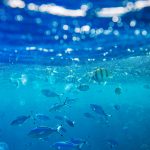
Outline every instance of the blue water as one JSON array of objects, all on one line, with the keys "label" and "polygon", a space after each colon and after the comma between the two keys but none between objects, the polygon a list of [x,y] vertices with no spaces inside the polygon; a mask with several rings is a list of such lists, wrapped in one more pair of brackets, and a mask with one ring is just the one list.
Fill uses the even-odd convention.
[{"label": "blue water", "polygon": [[[51,147],[54,143],[62,141],[65,142],[74,138],[86,141],[81,148],[83,150],[150,150],[150,138],[149,134],[150,128],[150,118],[149,114],[150,110],[150,34],[150,15],[150,1],[122,0],[103,1],[89,0],[65,0],[61,1],[55,0],[51,1],[37,0],[2,0],[0,3],[0,102],[0,150],[47,150],[56,149],[65,150],[68,148],[57,147]],[[28,135],[35,127],[45,126],[56,129],[60,124],[66,130],[61,132],[62,136],[56,132],[45,138],[34,138]],[[95,73],[96,68],[104,68],[110,75],[99,82],[90,75]],[[23,115],[30,116],[26,121],[15,125],[11,124],[16,118]],[[44,114],[51,119],[36,119],[36,114]],[[100,106],[103,110],[96,111],[91,108],[91,103]],[[108,9],[105,13],[110,15],[97,15],[103,12],[103,7]],[[48,90],[54,93],[55,97],[48,93],[44,94],[43,90]],[[124,12],[120,15],[116,10],[121,7]],[[74,144],[74,148],[69,148],[69,150],[78,149],[78,144]],[[80,85],[87,85],[87,89],[80,89]],[[104,71],[103,74],[99,74],[101,79],[106,76]],[[55,105],[60,106],[55,110],[50,109]],[[69,97],[70,101],[65,102]],[[114,15],[111,13],[114,6],[113,11]],[[116,87],[120,90],[118,93]],[[68,123],[67,119],[72,122]]]}]

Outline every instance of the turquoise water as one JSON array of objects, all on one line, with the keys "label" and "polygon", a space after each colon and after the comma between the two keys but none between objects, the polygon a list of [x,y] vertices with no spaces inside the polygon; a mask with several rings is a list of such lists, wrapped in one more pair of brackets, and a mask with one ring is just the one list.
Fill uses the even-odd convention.
[{"label": "turquoise water", "polygon": [[102,1],[90,0],[65,0],[61,1],[57,0],[50,1],[38,0],[1,0],[0,3],[0,121],[0,150],[150,150],[150,65],[150,15],[150,0],[106,0]]},{"label": "turquoise water", "polygon": [[[7,142],[9,149],[17,150],[52,149],[51,145],[56,142],[61,141],[66,141],[72,138],[80,138],[86,141],[82,148],[84,150],[114,149],[129,150],[137,149],[142,150],[148,150],[150,147],[149,128],[150,130],[150,118],[149,113],[150,107],[150,103],[149,99],[150,95],[150,78],[149,57],[135,57],[128,59],[124,59],[119,61],[115,61],[86,65],[75,65],[63,67],[32,65],[29,66],[20,64],[16,65],[1,64],[0,70],[1,70],[0,79],[0,97],[1,101],[0,110],[1,122],[0,127],[1,131],[0,136],[1,140]],[[45,126],[56,128],[60,123],[66,130],[66,132],[62,132],[63,137],[56,133],[49,135],[47,139],[37,138],[33,138],[28,135],[29,131],[36,127]],[[111,73],[111,77],[106,79],[105,82],[97,83],[85,76],[88,72],[92,72],[96,66],[106,67]],[[97,114],[90,108],[90,104],[95,104],[100,105],[109,116],[107,119],[102,115]],[[20,125],[19,124],[14,126],[10,124],[15,118],[22,115],[31,115],[30,118]],[[53,104],[61,104],[67,97],[75,100],[54,111],[49,111]],[[57,97],[47,97],[40,91],[44,89],[48,89],[60,95],[60,99]],[[74,127],[70,126],[67,122],[54,118],[57,116],[67,116],[72,121],[74,121]],[[34,116],[38,113],[48,115],[51,120],[35,120]],[[90,87],[87,91],[83,91],[76,88],[82,83],[86,84]],[[121,92],[119,94],[114,92],[117,87],[121,88]],[[90,113],[93,117],[86,117],[83,113]],[[113,140],[113,142],[109,144],[109,140]],[[119,106],[117,110],[115,105]],[[115,140],[116,146],[114,143]]]}]

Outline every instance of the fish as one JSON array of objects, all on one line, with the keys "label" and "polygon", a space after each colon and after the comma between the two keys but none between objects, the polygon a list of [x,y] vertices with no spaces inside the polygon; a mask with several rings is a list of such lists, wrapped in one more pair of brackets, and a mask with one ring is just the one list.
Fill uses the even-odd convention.
[{"label": "fish", "polygon": [[110,146],[111,149],[116,147],[120,144],[115,140],[113,139],[108,139],[107,142]]},{"label": "fish", "polygon": [[67,129],[63,127],[61,127],[60,132],[62,132],[66,133],[67,131]]},{"label": "fish", "polygon": [[116,95],[120,95],[122,92],[122,91],[121,87],[117,87],[116,89],[115,87],[115,93]]},{"label": "fish", "polygon": [[87,142],[88,141],[78,138],[71,138],[70,141],[71,142],[75,144],[86,144]]},{"label": "fish", "polygon": [[55,92],[48,89],[42,89],[41,92],[44,96],[49,97],[56,97],[60,99],[60,95]]},{"label": "fish", "polygon": [[70,149],[70,150],[74,149],[78,150],[82,149],[83,145],[84,144],[75,144],[69,141],[62,141],[54,143],[51,147],[52,147],[58,150],[63,150]]},{"label": "fish", "polygon": [[64,119],[67,124],[72,127],[74,127],[75,123],[75,122],[71,120],[66,116],[64,116]]},{"label": "fish", "polygon": [[42,114],[37,114],[35,115],[35,119],[36,119],[44,121],[49,121],[50,120],[49,116]]},{"label": "fish", "polygon": [[71,104],[77,101],[78,98],[72,98],[66,97],[66,101],[65,99],[66,103],[67,104]]},{"label": "fish", "polygon": [[57,103],[51,106],[49,110],[49,112],[61,110],[59,109],[63,108],[66,104],[66,100],[62,103]]},{"label": "fish", "polygon": [[64,120],[64,116],[55,115],[57,116],[53,117],[58,120],[63,121]]},{"label": "fish", "polygon": [[112,116],[107,114],[106,114],[104,110],[100,105],[94,104],[90,104],[90,106],[93,112],[94,112],[102,116],[109,117],[107,116]]},{"label": "fish", "polygon": [[14,120],[10,123],[10,125],[15,126],[22,125],[26,120],[30,118],[30,114],[29,116],[21,115],[23,116],[19,116]]},{"label": "fish", "polygon": [[87,112],[83,114],[83,115],[87,118],[95,119],[95,118],[91,113]]},{"label": "fish", "polygon": [[47,137],[54,133],[59,133],[62,137],[62,134],[60,132],[62,125],[58,126],[55,130],[55,128],[53,128],[46,126],[40,126],[33,129],[28,133],[28,137],[29,136],[33,138],[35,138],[42,139]]},{"label": "fish", "polygon": [[107,69],[99,67],[100,68],[98,68],[92,72],[92,79],[98,83],[100,84],[101,82],[105,82],[108,78],[109,77],[109,73]]},{"label": "fish", "polygon": [[114,108],[118,111],[120,110],[120,105],[116,104],[115,106],[114,104]]},{"label": "fish", "polygon": [[81,85],[77,86],[77,89],[81,91],[88,91],[89,89],[89,85],[85,84],[79,84]]}]

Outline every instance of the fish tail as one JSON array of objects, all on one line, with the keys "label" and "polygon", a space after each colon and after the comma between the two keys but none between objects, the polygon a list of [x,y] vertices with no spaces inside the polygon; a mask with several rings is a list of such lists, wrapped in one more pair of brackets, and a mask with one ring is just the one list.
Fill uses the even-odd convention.
[{"label": "fish tail", "polygon": [[84,144],[85,143],[82,143],[77,145],[77,150],[81,150]]},{"label": "fish tail", "polygon": [[63,104],[66,105],[67,103],[68,98],[67,96]]}]

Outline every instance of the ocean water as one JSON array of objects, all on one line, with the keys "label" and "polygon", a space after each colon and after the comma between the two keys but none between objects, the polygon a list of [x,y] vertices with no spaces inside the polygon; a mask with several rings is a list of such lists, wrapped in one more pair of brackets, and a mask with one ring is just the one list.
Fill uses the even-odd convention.
[{"label": "ocean water", "polygon": [[[150,66],[150,15],[150,0],[140,1],[118,1],[114,0],[110,1],[81,0],[75,1],[66,0],[62,1],[55,0],[51,2],[40,0],[4,0],[0,2],[0,107],[0,150],[67,150],[134,150],[150,150]],[[46,135],[42,138],[36,130],[35,135],[31,134],[34,128],[46,127],[48,129],[55,129],[54,133],[50,133],[46,130]],[[60,145],[56,147],[56,142],[64,142],[65,146]],[[55,131],[60,126],[60,132]],[[98,72],[96,69],[104,69]],[[72,147],[68,147],[71,142]],[[45,131],[41,131],[41,135]]]}]

